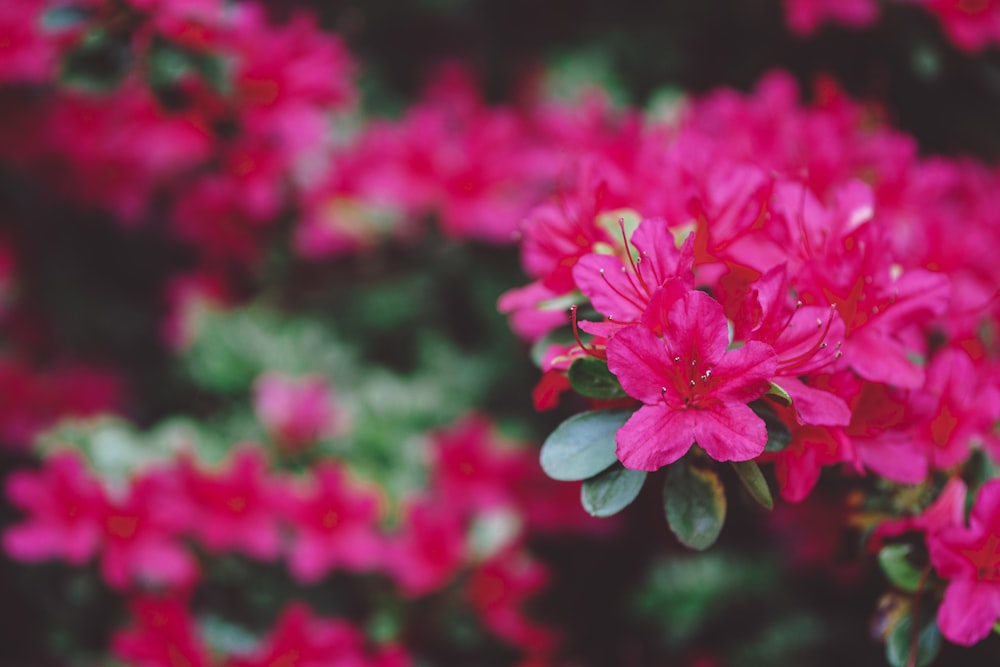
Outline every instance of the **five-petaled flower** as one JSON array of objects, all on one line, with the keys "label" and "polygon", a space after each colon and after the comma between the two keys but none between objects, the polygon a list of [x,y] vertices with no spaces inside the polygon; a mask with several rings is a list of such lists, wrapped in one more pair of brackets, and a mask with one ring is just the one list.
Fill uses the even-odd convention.
[{"label": "five-petaled flower", "polygon": [[627,468],[653,471],[679,459],[697,442],[713,459],[721,461],[740,461],[754,458],[763,452],[767,439],[765,424],[747,404],[765,394],[776,370],[777,358],[771,345],[751,340],[741,347],[729,350],[727,321],[721,305],[708,294],[691,290],[672,303],[649,308],[645,323],[628,327],[618,332],[607,346],[609,369],[617,376],[625,392],[645,403],[617,433],[617,456]]}]

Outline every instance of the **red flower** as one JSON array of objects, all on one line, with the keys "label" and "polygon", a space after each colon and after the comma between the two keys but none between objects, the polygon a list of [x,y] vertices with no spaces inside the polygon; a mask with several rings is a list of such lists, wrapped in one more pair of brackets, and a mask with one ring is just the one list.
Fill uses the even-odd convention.
[{"label": "red flower", "polygon": [[299,450],[318,441],[336,436],[343,430],[343,421],[339,412],[334,393],[329,383],[323,376],[313,375],[295,379],[274,372],[264,374],[256,380],[254,388],[254,407],[258,417],[268,431],[282,449],[288,452]]},{"label": "red flower", "polygon": [[227,663],[232,667],[366,667],[372,663],[366,655],[363,635],[355,627],[342,620],[316,618],[304,604],[292,604],[284,610],[271,635],[252,655],[231,658]]},{"label": "red flower", "polygon": [[[669,282],[676,284],[676,290],[694,289],[693,262],[693,239],[690,235],[681,249],[677,248],[673,234],[663,219],[648,219],[641,222],[629,239],[629,243],[637,252],[637,257],[633,256],[631,247],[622,248],[626,260],[614,255],[593,253],[582,256],[573,268],[573,276],[577,286],[590,300],[594,307],[608,318],[614,329],[639,322],[654,293]],[[611,331],[594,330],[591,326],[588,331],[610,335]],[[624,222],[620,222],[623,238],[625,234]]]},{"label": "red flower", "polygon": [[24,561],[38,561],[53,558],[63,558],[71,564],[80,565],[93,556],[99,546],[100,534],[99,512],[103,501],[103,491],[98,481],[91,476],[80,456],[71,450],[53,454],[45,463],[44,468],[39,472],[16,471],[7,479],[6,492],[11,502],[28,512],[27,521],[8,529],[3,536],[4,551],[12,557]]},{"label": "red flower", "polygon": [[967,527],[961,525],[944,528],[927,536],[932,563],[941,576],[950,580],[938,613],[938,624],[943,635],[953,642],[968,646],[986,637],[1000,618],[1000,480],[993,480],[980,487]]},{"label": "red flower", "polygon": [[543,652],[552,647],[554,638],[552,633],[526,617],[521,608],[526,601],[545,586],[548,580],[548,573],[542,565],[530,559],[523,553],[513,553],[505,551],[479,566],[471,575],[466,593],[473,607],[479,612],[484,624],[499,637],[529,652]]},{"label": "red flower", "polygon": [[409,501],[404,509],[403,532],[391,543],[387,558],[387,566],[405,595],[414,597],[430,593],[448,584],[463,564],[467,556],[465,527],[455,503],[445,504],[426,498],[417,498]]},{"label": "red flower", "polygon": [[193,582],[197,574],[197,564],[192,556],[179,541],[180,534],[197,520],[185,507],[174,502],[179,492],[171,472],[149,471],[133,479],[127,493],[121,498],[106,499],[100,512],[100,524],[103,531],[102,539],[101,572],[106,582],[114,588],[123,589],[138,581],[169,585],[185,585]]},{"label": "red flower", "polygon": [[383,563],[384,545],[378,533],[379,503],[373,492],[358,488],[350,482],[346,472],[335,464],[327,462],[319,465],[314,469],[310,485],[297,491],[286,503],[285,512],[293,534],[289,557],[291,573],[299,580],[308,583],[317,581],[335,567],[343,567],[354,571],[375,569]]},{"label": "red flower", "polygon": [[197,516],[188,529],[209,552],[237,551],[259,558],[268,559],[277,556],[281,545],[275,503],[279,491],[274,481],[268,477],[267,463],[258,447],[241,447],[234,452],[226,469],[211,473],[199,469],[190,458],[181,459],[179,475],[185,491],[185,498],[192,516]]},{"label": "red flower", "polygon": [[618,457],[627,468],[654,470],[680,459],[696,441],[713,458],[720,461],[753,459],[765,449],[767,434],[764,423],[746,404],[766,393],[777,365],[776,355],[769,345],[754,340],[728,352],[727,322],[720,304],[706,294],[694,291],[686,294],[669,307],[659,323],[662,339],[645,325],[630,326],[618,332],[607,346],[609,369],[617,376],[626,392],[645,403],[617,433]]},{"label": "red flower", "polygon": [[195,621],[187,607],[187,600],[175,597],[160,598],[143,596],[132,601],[130,605],[134,621],[132,626],[115,634],[112,639],[112,650],[115,656],[137,667],[208,667],[214,663],[196,631]]}]

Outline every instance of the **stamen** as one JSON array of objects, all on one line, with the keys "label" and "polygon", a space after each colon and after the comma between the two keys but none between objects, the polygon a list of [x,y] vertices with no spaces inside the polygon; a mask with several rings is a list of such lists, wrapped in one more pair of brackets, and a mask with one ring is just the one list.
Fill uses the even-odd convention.
[{"label": "stamen", "polygon": [[611,290],[641,311],[645,309],[645,305],[641,303],[629,295],[623,292],[610,282],[605,272],[604,268],[599,269],[599,273],[603,280],[611,289]]},{"label": "stamen", "polygon": [[640,273],[635,262],[630,249],[630,242],[625,231],[624,218],[620,217],[618,222],[622,237],[625,251],[628,257],[629,263],[640,284],[647,293],[648,294],[649,290]]},{"label": "stamen", "polygon": [[[830,306],[831,317],[827,318],[824,329],[824,323],[821,318],[817,318],[817,327],[822,330],[819,335],[818,342],[813,344],[810,348],[791,358],[781,361],[778,366],[778,372],[781,373],[795,367],[800,365],[813,357],[822,350],[827,348],[826,338],[832,326],[833,316],[837,309],[835,304]],[[839,350],[841,344],[838,340],[836,347],[838,351],[835,358],[839,358],[840,353]]]},{"label": "stamen", "polygon": [[577,314],[578,308],[575,304],[570,307],[572,329],[574,338],[579,347],[589,356],[600,358],[600,355],[592,348],[588,348],[582,341],[578,329]]}]

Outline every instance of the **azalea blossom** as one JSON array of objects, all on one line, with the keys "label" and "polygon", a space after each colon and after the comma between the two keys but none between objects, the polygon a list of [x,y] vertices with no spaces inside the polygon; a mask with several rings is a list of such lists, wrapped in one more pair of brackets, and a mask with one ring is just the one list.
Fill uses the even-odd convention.
[{"label": "azalea blossom", "polygon": [[943,528],[928,535],[928,544],[933,564],[938,573],[949,581],[938,615],[938,624],[944,637],[956,643],[969,646],[986,637],[1000,618],[1000,480],[990,480],[979,489],[967,524]]},{"label": "azalea blossom", "polygon": [[763,452],[768,437],[764,423],[746,404],[762,396],[768,389],[777,367],[777,358],[771,346],[755,340],[729,351],[727,322],[720,304],[706,294],[697,291],[685,294],[664,311],[663,319],[655,323],[662,329],[662,338],[646,325],[636,325],[620,330],[608,343],[608,367],[618,378],[626,392],[644,403],[617,433],[617,455],[626,467],[643,470],[655,470],[679,459],[696,443],[714,459],[722,461],[741,461],[754,458]]}]

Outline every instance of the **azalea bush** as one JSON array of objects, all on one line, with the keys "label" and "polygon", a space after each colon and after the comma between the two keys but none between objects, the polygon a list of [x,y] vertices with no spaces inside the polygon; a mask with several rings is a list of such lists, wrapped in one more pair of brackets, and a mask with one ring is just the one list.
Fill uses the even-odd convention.
[{"label": "azalea bush", "polygon": [[264,4],[248,1],[35,0],[0,9],[0,434],[5,651],[19,665],[381,665],[867,665],[996,664],[1000,640],[1000,264],[997,59],[1000,11],[992,2],[732,2],[725,13],[691,2],[649,3],[645,13],[620,15],[600,3],[405,2]]}]

